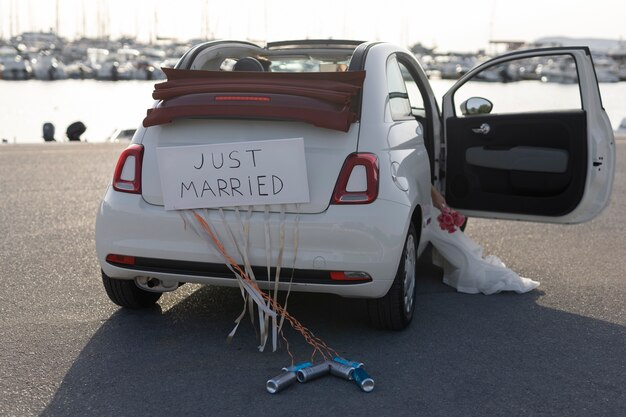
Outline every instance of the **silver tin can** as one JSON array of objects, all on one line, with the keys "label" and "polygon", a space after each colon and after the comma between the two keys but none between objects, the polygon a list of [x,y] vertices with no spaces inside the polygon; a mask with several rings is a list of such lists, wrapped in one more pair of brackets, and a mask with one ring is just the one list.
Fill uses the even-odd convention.
[{"label": "silver tin can", "polygon": [[293,384],[297,380],[295,372],[284,372],[267,381],[266,388],[269,393],[274,394],[284,389]]},{"label": "silver tin can", "polygon": [[330,372],[332,375],[340,377],[347,380],[353,380],[352,372],[354,372],[355,368],[351,366],[346,365],[333,360],[334,361],[328,361]]},{"label": "silver tin can", "polygon": [[323,362],[312,366],[301,369],[296,372],[297,380],[302,383],[312,380],[327,374],[331,371],[327,362]]}]

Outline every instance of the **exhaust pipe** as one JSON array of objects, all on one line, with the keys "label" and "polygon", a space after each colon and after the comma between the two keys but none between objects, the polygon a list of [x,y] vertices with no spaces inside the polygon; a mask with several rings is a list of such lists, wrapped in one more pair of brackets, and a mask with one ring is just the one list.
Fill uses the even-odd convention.
[{"label": "exhaust pipe", "polygon": [[135,278],[135,283],[138,287],[147,291],[160,293],[172,291],[176,290],[179,286],[178,282],[163,281],[159,279],[154,277],[139,276]]},{"label": "exhaust pipe", "polygon": [[146,284],[149,288],[154,288],[160,285],[160,280],[159,280],[155,278],[149,278]]}]

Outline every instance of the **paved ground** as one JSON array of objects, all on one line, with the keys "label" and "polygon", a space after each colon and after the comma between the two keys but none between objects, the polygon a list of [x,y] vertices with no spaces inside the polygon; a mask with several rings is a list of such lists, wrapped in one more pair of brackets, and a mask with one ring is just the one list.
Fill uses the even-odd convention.
[{"label": "paved ground", "polygon": [[[0,146],[0,416],[106,416],[253,415],[492,416],[626,416],[626,407],[626,196],[626,143],[620,142],[613,202],[600,218],[579,226],[549,226],[537,224],[472,220],[467,233],[521,274],[542,281],[539,289],[525,295],[503,294],[490,296],[458,294],[440,282],[440,270],[425,268],[420,278],[416,321],[404,332],[380,332],[368,327],[361,301],[314,295],[294,295],[290,302],[291,312],[342,354],[364,361],[377,383],[374,393],[364,394],[352,384],[332,377],[304,385],[298,385],[273,397],[265,391],[264,382],[289,361],[287,353],[257,353],[254,332],[249,324],[243,325],[231,346],[224,341],[241,306],[237,290],[186,286],[163,297],[159,307],[142,313],[122,311],[108,301],[101,284],[94,249],[94,216],[121,147],[116,145],[74,144]],[[290,334],[292,350],[303,359],[310,353],[296,334]]]}]

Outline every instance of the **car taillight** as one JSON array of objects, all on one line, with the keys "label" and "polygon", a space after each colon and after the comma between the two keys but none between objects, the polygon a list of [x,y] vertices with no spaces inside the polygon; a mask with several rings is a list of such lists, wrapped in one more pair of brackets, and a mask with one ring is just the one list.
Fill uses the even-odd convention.
[{"label": "car taillight", "polygon": [[115,169],[112,187],[117,191],[129,193],[140,194],[141,192],[141,176],[143,152],[144,149],[142,145],[134,144],[130,144],[122,153],[119,158]]},{"label": "car taillight", "polygon": [[130,265],[134,265],[135,263],[135,257],[133,256],[122,255],[116,254],[108,254],[106,257],[106,261],[110,263],[119,264]]},{"label": "car taillight", "polygon": [[334,190],[331,203],[334,204],[369,204],[376,200],[378,194],[379,180],[379,172],[377,155],[369,153],[354,153],[347,157],[341,170]]},{"label": "car taillight", "polygon": [[372,279],[370,275],[365,272],[355,271],[331,271],[330,276],[331,280],[336,281],[371,281]]}]

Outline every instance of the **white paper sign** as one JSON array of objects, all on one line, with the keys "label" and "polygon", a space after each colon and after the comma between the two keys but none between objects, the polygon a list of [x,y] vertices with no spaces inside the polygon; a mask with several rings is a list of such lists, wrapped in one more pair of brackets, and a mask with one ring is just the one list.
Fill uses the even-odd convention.
[{"label": "white paper sign", "polygon": [[164,204],[166,210],[293,203],[309,203],[309,192],[303,138],[216,144],[212,145],[157,147],[157,154]]}]

